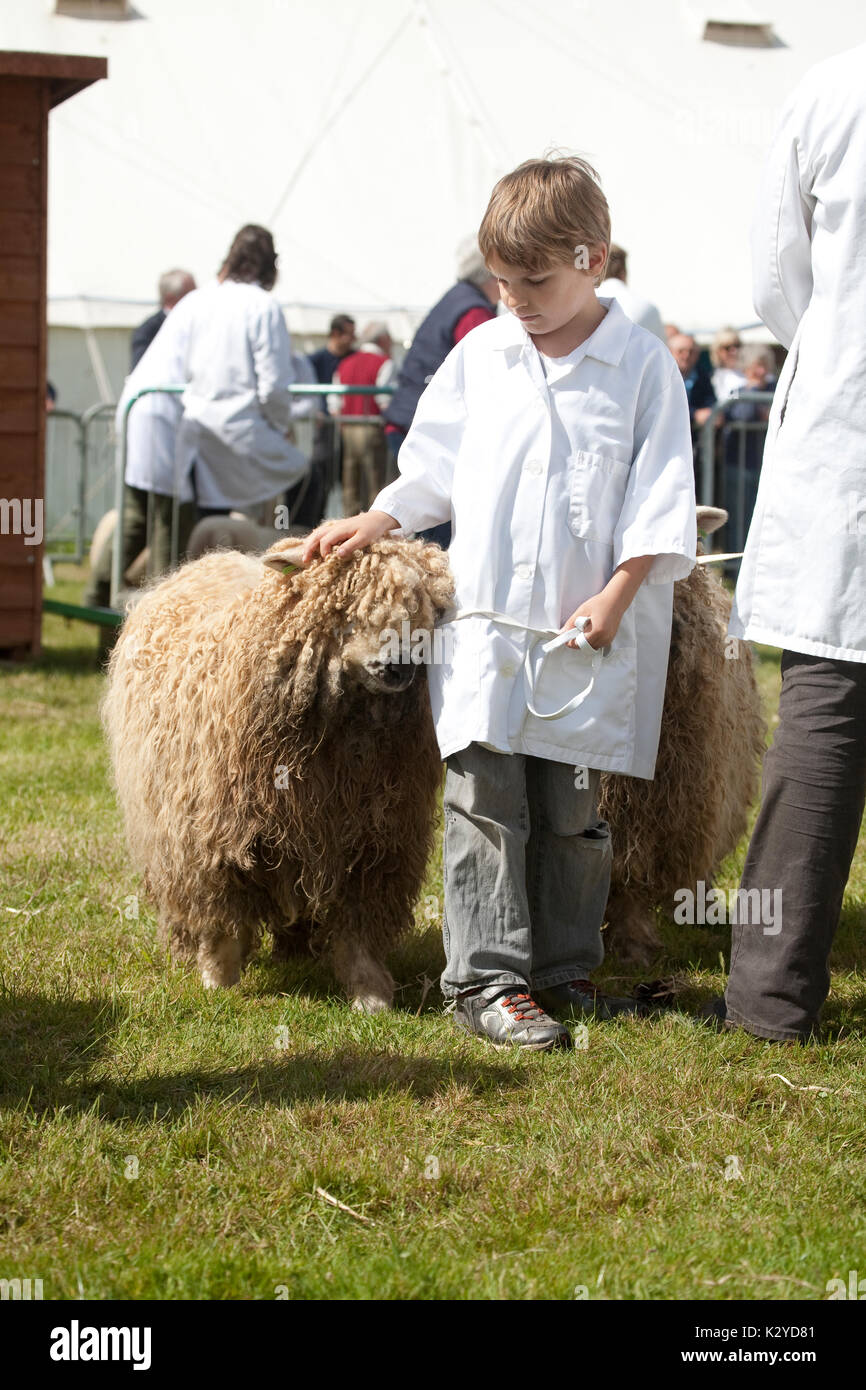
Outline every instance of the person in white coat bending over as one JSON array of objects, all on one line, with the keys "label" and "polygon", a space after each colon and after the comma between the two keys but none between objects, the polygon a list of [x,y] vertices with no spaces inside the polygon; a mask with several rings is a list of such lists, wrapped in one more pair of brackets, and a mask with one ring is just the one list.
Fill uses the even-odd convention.
[{"label": "person in white coat bending over", "polygon": [[251,223],[237,232],[216,282],[186,296],[174,310],[161,331],[187,336],[182,420],[177,439],[178,487],[191,477],[200,516],[282,501],[282,493],[307,472],[307,459],[288,437],[292,421],[290,386],[293,380],[290,337],[282,312],[269,292],[277,280],[277,259],[271,232]]},{"label": "person in white coat bending over", "polygon": [[612,858],[609,827],[597,818],[596,797],[602,769],[651,779],[656,759],[670,641],[673,583],[691,571],[697,543],[688,405],[681,376],[666,346],[628,319],[615,299],[596,296],[611,240],[609,209],[593,169],[576,157],[530,160],[497,183],[480,229],[479,246],[509,312],[482,325],[456,344],[424,390],[399,456],[399,477],[376,496],[369,512],[318,527],[305,541],[304,560],[336,548],[345,554],[399,528],[406,534],[450,520],[454,532],[449,557],[456,584],[458,609],[443,626],[444,661],[427,666],[439,750],[446,761],[444,868],[446,966],[441,983],[459,1028],[493,1042],[542,1050],[572,1042],[562,1019],[644,1012],[635,1000],[603,996],[589,978],[603,960],[602,934]]},{"label": "person in white coat bending over", "polygon": [[829,988],[828,960],[860,827],[866,793],[866,250],[866,50],[866,45],[816,66],[789,100],[767,162],[753,226],[754,307],[788,352],[770,416],[758,494],[736,592],[729,633],[782,649],[779,724],[764,764],[762,802],[745,863],[738,902],[749,921],[733,923],[730,975],[724,1000],[713,1001],[704,1013],[767,1040],[799,1040],[813,1032]]}]

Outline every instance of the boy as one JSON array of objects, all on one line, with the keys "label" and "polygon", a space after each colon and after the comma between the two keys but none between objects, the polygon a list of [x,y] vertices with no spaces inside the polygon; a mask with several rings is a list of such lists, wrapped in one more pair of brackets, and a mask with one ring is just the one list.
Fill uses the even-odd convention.
[{"label": "boy", "polygon": [[611,837],[595,813],[600,770],[653,777],[670,640],[673,581],[688,575],[695,560],[696,526],[688,407],[680,373],[664,344],[629,321],[615,300],[596,297],[610,242],[609,210],[592,168],[573,157],[526,162],[496,185],[479,232],[479,245],[509,313],[475,329],[453,349],[424,392],[399,457],[400,477],[379,493],[370,512],[316,528],[305,544],[305,558],[337,547],[345,554],[399,527],[405,534],[450,519],[458,611],[449,624],[450,659],[428,669],[432,710],[446,767],[444,861],[446,967],[441,980],[459,1028],[492,1041],[540,1050],[570,1045],[570,1033],[550,1015],[605,1018],[640,1009],[634,1000],[605,998],[588,979],[604,958],[601,934],[610,876]]}]

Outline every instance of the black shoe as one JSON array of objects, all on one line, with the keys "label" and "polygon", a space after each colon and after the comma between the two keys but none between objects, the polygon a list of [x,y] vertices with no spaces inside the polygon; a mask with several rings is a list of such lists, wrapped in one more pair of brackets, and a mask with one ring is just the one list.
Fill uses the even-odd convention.
[{"label": "black shoe", "polygon": [[549,1050],[556,1047],[570,1047],[572,1043],[571,1035],[565,1027],[547,1015],[528,993],[520,992],[520,986],[514,986],[512,990],[507,989],[492,998],[483,991],[457,999],[454,1010],[455,1026],[465,1032],[487,1038],[497,1047],[517,1046],[531,1050]]},{"label": "black shoe", "polygon": [[584,979],[566,982],[536,991],[536,997],[542,1006],[554,1014],[572,1018],[590,1018],[598,1020],[608,1020],[618,1015],[648,1016],[651,1011],[647,1004],[639,999],[608,996],[589,980]]},{"label": "black shoe", "polygon": [[726,1008],[726,1003],[724,995],[712,998],[703,1005],[699,1011],[698,1018],[716,1031],[722,1032],[731,1029],[732,1025],[727,1023]]}]

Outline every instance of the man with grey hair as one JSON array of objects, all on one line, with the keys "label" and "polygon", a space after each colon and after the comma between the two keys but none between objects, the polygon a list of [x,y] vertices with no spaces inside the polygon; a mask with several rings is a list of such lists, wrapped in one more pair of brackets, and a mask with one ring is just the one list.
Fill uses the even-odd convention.
[{"label": "man with grey hair", "polygon": [[346,515],[353,515],[367,507],[385,483],[385,444],[381,418],[390,401],[390,393],[353,393],[352,387],[382,387],[390,385],[396,367],[391,357],[392,339],[386,323],[375,321],[368,324],[361,336],[361,348],[341,359],[334,375],[334,383],[350,389],[340,396],[329,397],[329,408],[341,421],[343,510]]},{"label": "man with grey hair", "polygon": [[[454,346],[474,328],[494,317],[499,299],[499,284],[485,264],[475,234],[463,239],[457,249],[457,282],[436,304],[421,323],[400,369],[396,390],[385,412],[385,436],[390,457],[389,482],[397,477],[396,462],[400,448],[412,423],[421,393]],[[450,538],[450,524],[446,523],[423,534],[446,547]]]},{"label": "man with grey hair", "polygon": [[185,295],[196,288],[195,278],[187,270],[173,269],[163,273],[158,282],[158,290],[160,309],[136,328],[133,333],[131,343],[131,370],[134,369],[163,324],[167,315]]}]

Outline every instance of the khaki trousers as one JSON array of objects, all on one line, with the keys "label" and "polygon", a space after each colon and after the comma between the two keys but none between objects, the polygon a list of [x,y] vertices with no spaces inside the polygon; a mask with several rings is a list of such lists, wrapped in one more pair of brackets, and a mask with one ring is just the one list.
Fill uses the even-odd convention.
[{"label": "khaki trousers", "polygon": [[383,430],[380,423],[359,423],[341,425],[342,447],[342,486],[344,515],[351,516],[367,508],[384,485],[386,453]]}]

